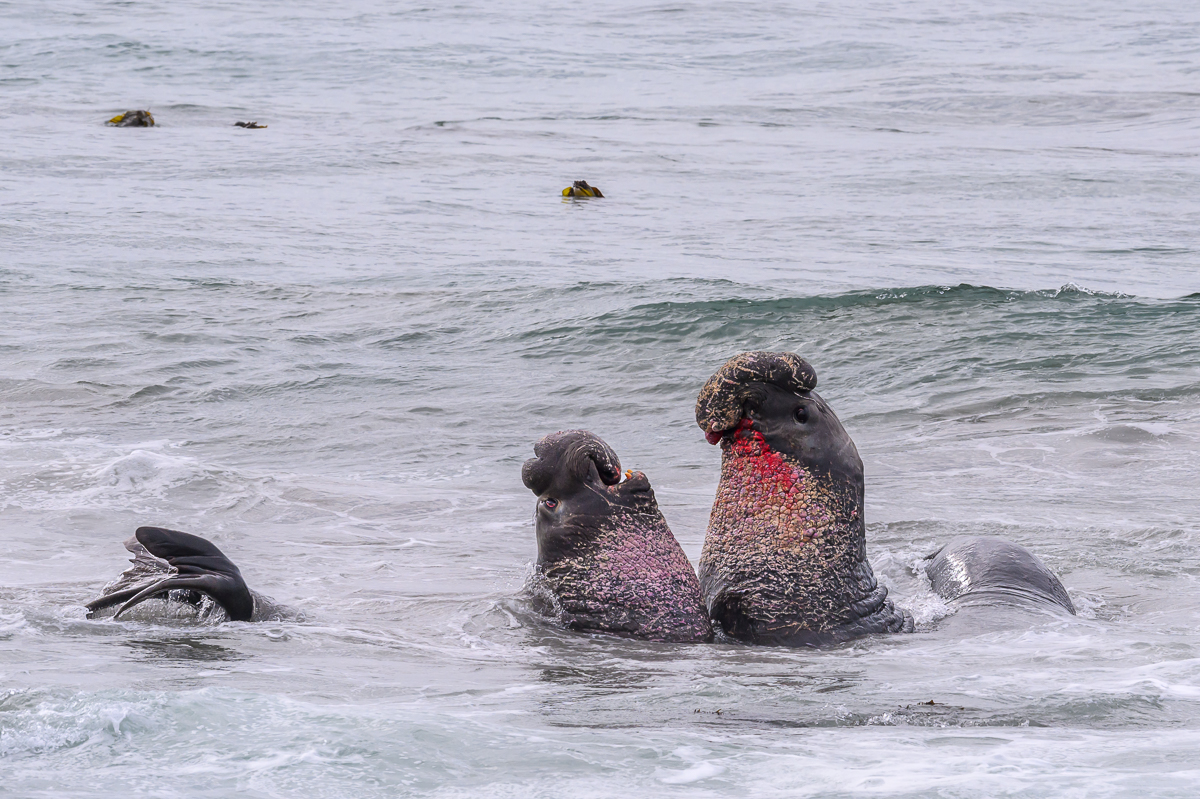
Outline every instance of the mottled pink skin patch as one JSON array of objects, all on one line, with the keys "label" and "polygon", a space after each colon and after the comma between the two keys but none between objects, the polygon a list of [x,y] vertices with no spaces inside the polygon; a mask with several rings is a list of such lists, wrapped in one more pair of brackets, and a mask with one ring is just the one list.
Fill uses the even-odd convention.
[{"label": "mottled pink skin patch", "polygon": [[905,616],[884,600],[887,590],[878,587],[865,557],[865,540],[857,486],[810,471],[785,454],[772,450],[749,419],[743,419],[736,429],[722,439],[722,472],[700,561],[700,581],[706,605],[728,634],[746,640],[771,642],[835,632],[870,615],[882,630],[903,629]]},{"label": "mottled pink skin patch", "polygon": [[651,493],[635,507],[630,507],[628,484],[646,480],[640,471],[624,483],[599,489],[612,499],[607,513],[572,519],[581,539],[572,554],[549,563],[539,561],[539,569],[559,605],[563,621],[573,629],[603,631],[655,641],[676,642],[702,642],[712,640],[712,626],[700,597],[699,583],[689,561],[669,529]]}]

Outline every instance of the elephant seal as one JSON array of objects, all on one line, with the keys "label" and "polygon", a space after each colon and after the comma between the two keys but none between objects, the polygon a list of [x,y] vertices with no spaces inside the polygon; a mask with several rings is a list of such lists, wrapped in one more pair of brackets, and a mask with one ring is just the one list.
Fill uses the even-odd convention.
[{"label": "elephant seal", "polygon": [[152,127],[156,124],[152,115],[149,111],[139,110],[134,110],[118,115],[107,121],[108,125],[119,127]]},{"label": "elephant seal", "polygon": [[618,456],[606,443],[586,430],[570,430],[550,434],[534,445],[535,457],[524,463],[521,480],[538,498],[535,516],[538,551],[536,580],[549,592],[554,610],[569,629],[610,634],[661,642],[709,642],[713,637],[712,626],[702,603],[696,575],[661,513],[646,475],[628,471],[623,482]]},{"label": "elephant seal", "polygon": [[236,566],[212,543],[198,536],[163,528],[143,526],[137,529],[134,536],[125,542],[125,547],[133,554],[132,565],[115,581],[104,588],[101,596],[86,605],[89,618],[95,618],[98,612],[121,604],[113,615],[114,619],[149,599],[160,598],[192,606],[200,618],[209,619],[218,607],[231,621],[251,621],[277,617],[280,609],[270,599],[249,589]]},{"label": "elephant seal", "polygon": [[818,379],[811,365],[794,353],[757,351],[740,354],[723,365],[702,387],[696,405],[696,419],[709,442],[722,447],[722,471],[701,556],[699,574],[702,597],[715,624],[730,637],[746,642],[783,645],[823,645],[873,633],[913,631],[913,617],[887,600],[888,589],[879,586],[866,556],[863,465],[855,445],[828,404],[814,390]]},{"label": "elephant seal", "polygon": [[958,536],[927,557],[926,573],[935,592],[947,601],[964,603],[975,600],[1060,607],[1074,615],[1076,610],[1062,583],[1038,558],[1025,548],[1001,538]]}]

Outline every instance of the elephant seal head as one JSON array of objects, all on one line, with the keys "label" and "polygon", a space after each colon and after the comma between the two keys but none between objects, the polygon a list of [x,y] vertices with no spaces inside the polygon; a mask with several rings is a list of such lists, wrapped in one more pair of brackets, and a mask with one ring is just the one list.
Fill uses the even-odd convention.
[{"label": "elephant seal head", "polygon": [[696,575],[658,508],[650,482],[643,473],[628,473],[623,481],[618,456],[605,442],[587,431],[573,430],[549,434],[535,445],[535,457],[523,464],[522,481],[538,497],[535,519],[538,546],[537,575],[553,597],[556,612],[570,629],[603,632],[650,640],[686,642],[711,640],[712,628],[701,600]]},{"label": "elephant seal head", "polygon": [[733,445],[748,446],[761,437],[766,446],[796,462],[846,481],[863,484],[863,465],[854,443],[829,405],[814,390],[818,381],[815,371],[807,361],[793,352],[746,352],[730,360],[707,381],[697,399],[696,418],[710,443],[717,444],[728,438]]}]

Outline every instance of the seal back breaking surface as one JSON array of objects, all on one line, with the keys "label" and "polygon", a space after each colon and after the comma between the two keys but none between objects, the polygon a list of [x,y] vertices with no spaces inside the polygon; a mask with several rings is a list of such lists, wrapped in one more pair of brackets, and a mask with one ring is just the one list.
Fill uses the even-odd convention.
[{"label": "seal back breaking surface", "polygon": [[1075,607],[1061,581],[1031,552],[1022,546],[998,537],[958,536],[927,558],[926,573],[935,592],[948,601],[958,601],[970,598],[1058,606],[1075,615]]}]

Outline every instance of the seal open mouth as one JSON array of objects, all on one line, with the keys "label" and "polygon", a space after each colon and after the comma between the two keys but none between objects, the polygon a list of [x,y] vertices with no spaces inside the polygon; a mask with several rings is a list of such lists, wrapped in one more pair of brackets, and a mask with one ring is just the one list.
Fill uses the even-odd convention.
[{"label": "seal open mouth", "polygon": [[643,472],[626,471],[624,480],[618,484],[606,487],[608,492],[634,503],[638,506],[649,504],[654,504],[656,509],[655,497],[649,480]]},{"label": "seal open mouth", "polygon": [[706,440],[713,445],[717,445],[727,438],[734,438],[751,439],[755,437],[753,432],[758,432],[754,420],[747,417],[742,417],[735,426],[724,430],[715,430],[704,433]]}]

